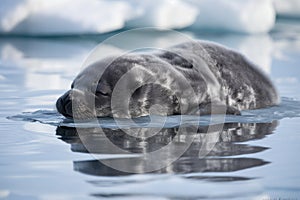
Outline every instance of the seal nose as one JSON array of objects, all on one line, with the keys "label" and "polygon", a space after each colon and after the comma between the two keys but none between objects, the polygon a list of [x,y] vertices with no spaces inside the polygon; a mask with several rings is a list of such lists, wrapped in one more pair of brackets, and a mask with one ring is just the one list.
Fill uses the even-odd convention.
[{"label": "seal nose", "polygon": [[72,116],[72,102],[70,96],[70,91],[68,91],[57,100],[56,105],[57,111],[66,117],[72,118],[73,114]]}]

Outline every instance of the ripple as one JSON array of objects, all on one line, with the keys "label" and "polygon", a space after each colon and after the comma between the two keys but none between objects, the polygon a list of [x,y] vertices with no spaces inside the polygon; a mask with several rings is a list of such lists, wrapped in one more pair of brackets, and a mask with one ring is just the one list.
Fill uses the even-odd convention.
[{"label": "ripple", "polygon": [[184,115],[162,116],[149,116],[137,118],[132,120],[128,119],[99,118],[96,120],[81,121],[75,123],[72,119],[67,119],[54,110],[40,110],[33,112],[25,112],[21,114],[9,117],[7,119],[35,122],[57,126],[84,128],[99,127],[99,125],[104,128],[112,128],[110,129],[119,128],[142,127],[161,127],[170,128],[185,125],[207,125],[225,123],[265,123],[286,118],[300,117],[300,101],[290,98],[282,97],[280,105],[262,109],[250,110],[241,111],[241,115],[210,115],[202,116]]}]

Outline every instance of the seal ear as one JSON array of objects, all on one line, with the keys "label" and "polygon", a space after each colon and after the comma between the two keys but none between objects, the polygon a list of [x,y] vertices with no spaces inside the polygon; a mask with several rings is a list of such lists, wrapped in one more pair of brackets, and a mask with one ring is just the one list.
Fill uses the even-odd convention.
[{"label": "seal ear", "polygon": [[219,114],[236,115],[241,115],[241,111],[236,108],[232,106],[226,105],[224,103],[220,102],[212,102],[214,103],[208,102],[210,103],[200,104],[199,107],[199,111],[201,115]]}]

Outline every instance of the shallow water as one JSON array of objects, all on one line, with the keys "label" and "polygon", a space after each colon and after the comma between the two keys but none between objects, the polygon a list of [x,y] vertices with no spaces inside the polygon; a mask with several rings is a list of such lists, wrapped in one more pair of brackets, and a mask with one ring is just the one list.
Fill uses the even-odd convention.
[{"label": "shallow water", "polygon": [[[139,119],[138,124],[122,120],[120,128],[110,119],[101,119],[102,128],[95,126],[99,122],[85,122],[76,130],[73,123],[64,119],[54,111],[54,102],[69,86],[74,77],[79,71],[84,60],[93,47],[110,35],[49,38],[11,37],[5,36],[0,37],[0,86],[1,90],[0,105],[0,132],[1,136],[0,147],[0,199],[95,199],[99,198],[124,199],[280,199],[300,199],[299,149],[300,135],[298,125],[300,121],[300,42],[300,21],[282,20],[277,23],[273,32],[266,35],[246,35],[199,33],[195,30],[181,31],[196,39],[209,39],[226,45],[242,52],[263,67],[262,69],[269,75],[278,89],[282,99],[281,105],[271,108],[252,111],[244,111],[241,116],[228,116],[216,120],[225,120],[226,124],[222,127],[218,126],[219,122],[211,123],[210,118],[203,116],[198,120],[191,116],[168,117],[162,128],[159,122],[163,120],[156,116],[149,124],[149,118]],[[186,143],[190,144],[181,157],[166,167],[149,172],[149,166],[164,163],[164,159],[139,159],[144,153],[155,152],[167,145],[161,158],[173,159],[168,153],[184,149]],[[176,35],[161,33],[148,33],[129,39],[128,43],[134,39],[145,41],[151,37],[159,45],[169,45],[178,39]],[[116,170],[106,165],[123,166],[124,172]],[[152,135],[148,128],[159,128],[156,135]],[[115,51],[107,46],[105,50]],[[183,125],[183,129],[178,129],[178,125]],[[115,44],[118,48],[124,43]]]}]

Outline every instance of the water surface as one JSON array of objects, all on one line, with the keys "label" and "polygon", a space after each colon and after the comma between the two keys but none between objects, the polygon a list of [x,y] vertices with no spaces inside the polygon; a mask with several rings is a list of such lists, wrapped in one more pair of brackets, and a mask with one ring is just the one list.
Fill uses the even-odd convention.
[{"label": "water surface", "polygon": [[[242,117],[225,117],[225,125],[220,129],[217,122],[212,125],[204,116],[199,122],[190,116],[183,117],[181,122],[177,117],[169,117],[165,127],[159,129],[156,135],[149,135],[149,126],[155,128],[156,123],[149,124],[147,119],[140,119],[138,126],[125,121],[119,129],[111,119],[103,119],[101,129],[91,122],[83,124],[77,131],[71,121],[66,121],[54,111],[54,105],[57,98],[68,89],[73,78],[79,71],[84,60],[93,47],[110,35],[71,37],[43,38],[1,36],[0,41],[0,86],[1,90],[0,105],[0,132],[1,136],[0,147],[0,199],[95,199],[99,198],[124,199],[286,199],[300,199],[300,163],[299,158],[300,144],[299,119],[300,78],[300,22],[281,19],[270,34],[262,35],[243,35],[200,33],[195,30],[182,30],[195,39],[207,39],[221,43],[242,52],[261,66],[277,87],[282,98],[282,102],[280,106],[254,111],[244,111]],[[192,135],[194,140],[182,156],[169,166],[148,173],[149,161],[139,159],[140,155],[158,150],[172,142],[179,151]],[[143,41],[150,37],[156,38],[157,44],[170,45],[176,40],[176,36],[159,33],[138,35],[133,38]],[[102,163],[124,166],[127,172],[118,171]],[[117,48],[123,48],[116,43],[114,48],[106,47],[108,52]],[[182,122],[186,125],[182,130],[178,130],[178,125]],[[115,151],[114,145],[125,152]],[[174,150],[166,148],[165,154]],[[206,153],[206,157],[201,157],[201,152]],[[134,135],[125,135],[127,131]],[[210,124],[211,129],[206,133]],[[139,172],[138,174],[129,171]]]}]

